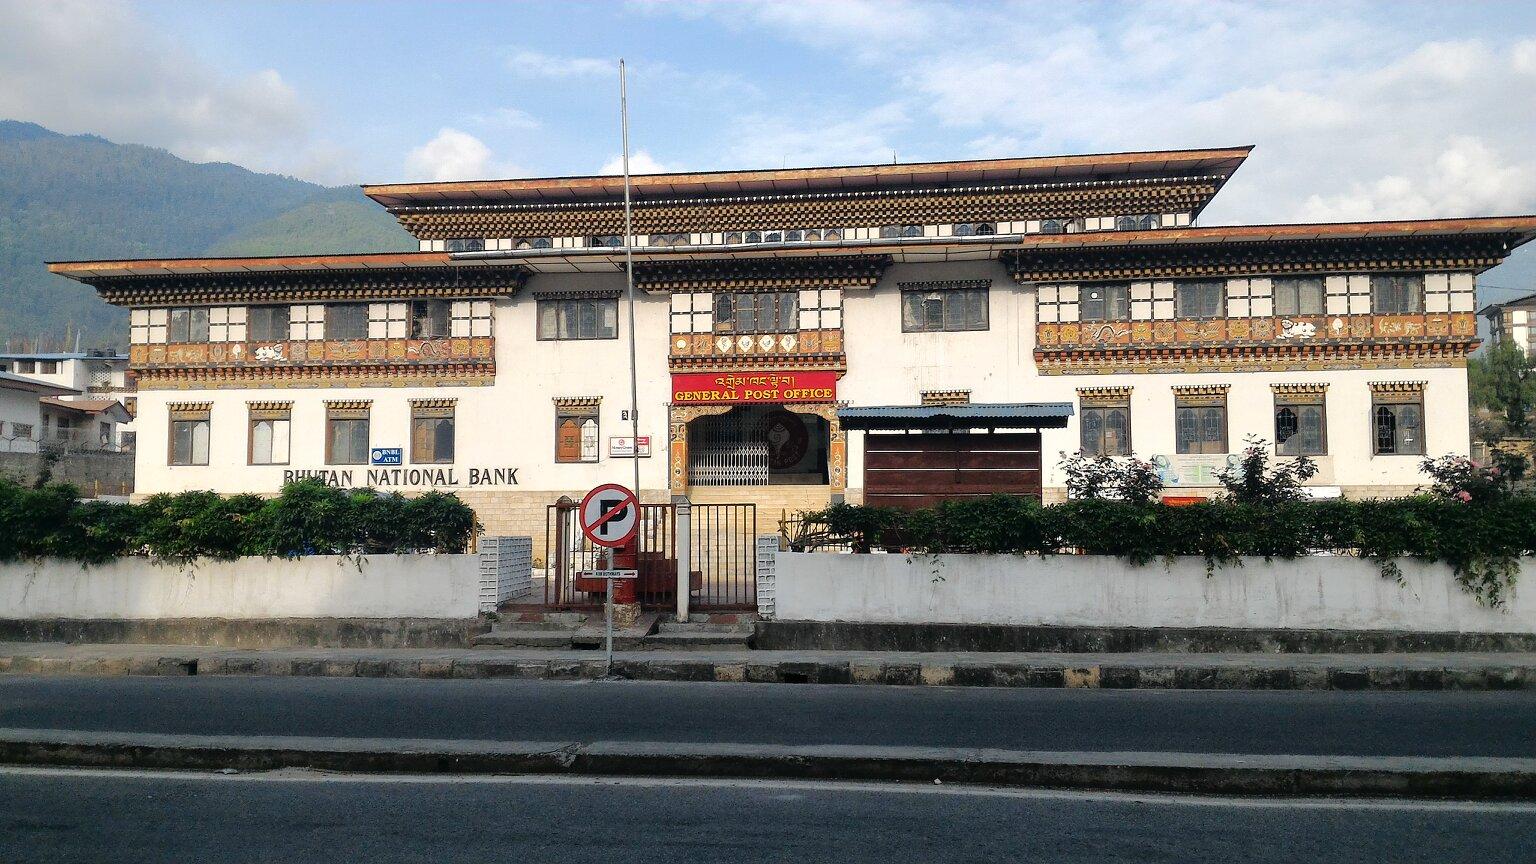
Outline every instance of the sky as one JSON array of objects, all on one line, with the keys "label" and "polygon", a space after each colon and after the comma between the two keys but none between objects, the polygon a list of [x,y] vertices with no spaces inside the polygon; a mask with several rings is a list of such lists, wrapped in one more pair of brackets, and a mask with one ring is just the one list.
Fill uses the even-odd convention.
[{"label": "sky", "polygon": [[[633,170],[752,168],[1254,145],[1254,154],[1201,219],[1206,224],[1446,217],[1536,212],[1536,2],[1223,2],[1219,0],[940,3],[923,0],[720,0],[517,3],[0,0],[0,117],[165,148],[193,161],[224,161],[328,184],[616,173],[619,147],[617,59],[628,60]],[[1514,276],[1535,291],[1536,265]]]}]

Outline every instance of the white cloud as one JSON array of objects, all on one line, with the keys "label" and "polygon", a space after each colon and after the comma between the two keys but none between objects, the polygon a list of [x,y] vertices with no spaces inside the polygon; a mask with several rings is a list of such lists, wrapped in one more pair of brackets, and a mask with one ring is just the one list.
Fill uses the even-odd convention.
[{"label": "white cloud", "polygon": [[879,163],[890,162],[894,154],[900,158],[892,141],[895,133],[907,124],[908,119],[901,105],[892,103],[855,114],[838,113],[752,114],[737,118],[728,131],[726,156],[732,167],[766,168]]},{"label": "white cloud", "polygon": [[[666,173],[675,170],[664,165],[652,157],[648,151],[642,149],[630,155],[630,171],[631,175],[644,174]],[[614,175],[623,174],[622,155],[612,157],[599,168],[597,175]]]},{"label": "white cloud", "polygon": [[539,119],[526,111],[515,107],[501,107],[487,113],[479,113],[470,115],[467,120],[478,125],[491,126],[520,131],[529,131],[542,128],[543,124]]},{"label": "white cloud", "polygon": [[490,147],[474,135],[449,127],[443,127],[433,139],[410,151],[405,160],[405,171],[409,181],[448,181],[489,179],[520,175],[524,172],[509,163],[497,161]]},{"label": "white cloud", "polygon": [[256,169],[299,173],[299,165],[311,170],[305,177],[331,181],[348,160],[331,145],[313,140],[309,107],[277,71],[269,69],[246,75],[230,75],[214,69],[151,29],[123,2],[0,0],[0,116],[31,121],[68,134],[88,132],[119,141],[159,146],[193,161],[231,161]]},{"label": "white cloud", "polygon": [[515,74],[531,77],[558,78],[591,77],[600,76],[617,77],[617,60],[583,57],[572,57],[552,55],[534,51],[523,50],[510,55],[506,61],[507,68]]}]

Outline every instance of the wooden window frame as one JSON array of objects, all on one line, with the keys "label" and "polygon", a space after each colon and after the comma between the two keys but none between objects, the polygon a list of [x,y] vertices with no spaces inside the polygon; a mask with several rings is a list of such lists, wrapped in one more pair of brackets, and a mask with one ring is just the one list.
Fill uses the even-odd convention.
[{"label": "wooden window frame", "polygon": [[[535,310],[536,341],[597,341],[618,339],[620,330],[618,322],[617,298],[608,296],[588,297],[541,297],[536,299]],[[566,319],[568,306],[574,309],[574,304],[593,304],[598,328],[598,335],[591,336],[573,335],[563,335],[561,325]],[[545,310],[552,306],[556,309],[553,334],[546,334],[544,327]],[[604,308],[612,309],[613,328],[611,334],[602,334]]]},{"label": "wooden window frame", "polygon": [[[413,400],[411,404],[410,457],[411,464],[454,464],[457,451],[455,405],[454,400]],[[418,427],[428,423],[432,424],[432,451],[429,459],[419,446]],[[437,446],[436,426],[443,421],[448,422],[448,454],[444,459]]]}]

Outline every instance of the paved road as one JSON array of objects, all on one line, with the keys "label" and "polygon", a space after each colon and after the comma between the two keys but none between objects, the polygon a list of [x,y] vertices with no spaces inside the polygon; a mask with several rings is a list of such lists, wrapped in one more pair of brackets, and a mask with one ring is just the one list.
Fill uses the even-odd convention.
[{"label": "paved road", "polygon": [[353,861],[423,862],[558,861],[570,864],[623,861],[710,862],[949,862],[1048,861],[1057,864],[1120,862],[1430,862],[1442,864],[1528,861],[1536,828],[1536,805],[1206,799],[832,783],[524,778],[366,778],[295,773],[235,776],[0,769],[0,860],[36,862],[278,862]]},{"label": "paved road", "polygon": [[1105,691],[579,681],[333,679],[277,677],[62,677],[0,676],[0,727],[182,734],[275,735],[402,738],[900,745],[1064,751],[1158,751],[1311,755],[1536,757],[1536,692]]}]

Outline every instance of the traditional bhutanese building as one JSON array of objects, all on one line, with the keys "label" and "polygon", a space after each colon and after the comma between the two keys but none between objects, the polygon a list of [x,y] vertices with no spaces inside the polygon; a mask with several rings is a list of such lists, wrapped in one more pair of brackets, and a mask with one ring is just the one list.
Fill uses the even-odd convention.
[{"label": "traditional bhutanese building", "polygon": [[997,491],[1064,498],[1060,454],[1082,450],[1152,459],[1174,497],[1210,496],[1219,472],[1250,437],[1318,462],[1317,494],[1371,495],[1415,489],[1421,456],[1468,450],[1466,357],[1476,346],[1475,277],[1536,235],[1536,216],[1335,224],[1201,226],[1197,218],[1250,153],[1243,148],[780,170],[655,174],[632,178],[640,441],[631,438],[622,179],[610,176],[365,186],[419,241],[419,252],[50,263],[53,272],[93,285],[106,301],[130,309],[130,361],[139,383],[137,491],[273,492],[295,476],[394,490],[450,489],[475,506],[490,533],[543,535],[546,504],[605,482],[629,482],[637,449],[645,500],[752,501],[773,515],[844,499],[910,506]]}]

